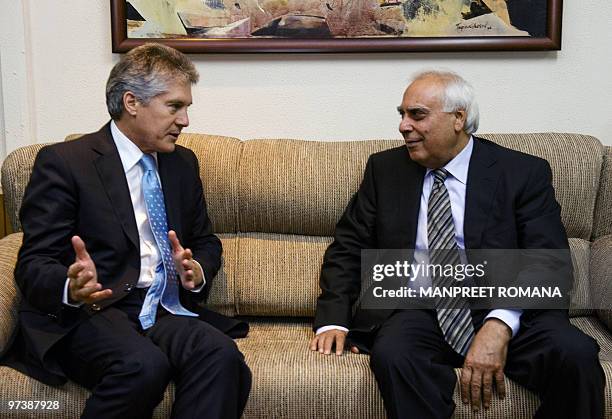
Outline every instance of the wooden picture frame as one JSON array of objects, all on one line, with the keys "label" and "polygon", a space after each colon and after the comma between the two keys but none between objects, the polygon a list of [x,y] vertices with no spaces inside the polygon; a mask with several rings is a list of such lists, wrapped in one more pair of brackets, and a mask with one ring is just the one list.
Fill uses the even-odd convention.
[{"label": "wooden picture frame", "polygon": [[[254,36],[250,33],[242,37],[224,37],[217,32],[211,37],[203,36],[201,32],[213,33],[209,27],[190,27],[189,14],[177,13],[172,19],[178,17],[185,30],[196,28],[192,35],[128,37],[128,23],[136,26],[147,23],[147,18],[140,21],[128,20],[128,8],[133,15],[135,7],[126,0],[111,0],[112,51],[122,53],[146,42],[161,42],[186,53],[295,53],[374,52],[439,52],[462,51],[528,51],[561,50],[562,0],[505,0],[504,4],[513,6],[517,13],[524,13],[523,21],[537,29],[531,32],[524,31],[528,36],[404,36],[346,36],[340,37],[321,35],[320,16],[301,14],[284,15],[271,20],[267,27],[268,35],[260,36]],[[373,1],[389,1],[393,3],[382,3],[381,7],[401,7],[402,18],[406,13],[406,2],[412,2],[422,8],[423,1],[435,6],[437,2],[470,2],[470,10],[476,2],[485,5],[504,0],[312,0],[321,2],[329,10],[349,2],[365,2],[371,5]],[[479,28],[490,29],[491,25],[484,19],[498,19],[498,11],[475,16],[472,20],[485,23],[457,23],[449,28],[459,31]],[[241,12],[240,3],[249,1],[259,5],[259,0],[199,0],[219,7],[228,16],[228,7]],[[279,27],[291,28],[292,19],[301,21],[303,31],[286,32],[281,37],[268,34],[281,33]],[[221,31],[243,30],[240,26],[242,20],[221,27]],[[531,7],[530,11],[517,9],[521,7]],[[275,32],[270,32],[275,20],[276,24]],[[537,6],[540,13],[530,13]],[[461,12],[462,18],[467,22],[466,13]],[[319,31],[309,31],[313,25]],[[149,0],[145,7],[156,2]],[[383,27],[381,22],[380,27],[390,31],[395,30]],[[520,30],[510,24],[512,30]],[[129,0],[134,4],[138,0]],[[163,2],[167,5],[173,2]],[[420,24],[422,20],[414,21]],[[331,6],[330,1],[336,2]],[[277,0],[263,0],[267,2]],[[537,31],[541,32],[532,36]]]}]

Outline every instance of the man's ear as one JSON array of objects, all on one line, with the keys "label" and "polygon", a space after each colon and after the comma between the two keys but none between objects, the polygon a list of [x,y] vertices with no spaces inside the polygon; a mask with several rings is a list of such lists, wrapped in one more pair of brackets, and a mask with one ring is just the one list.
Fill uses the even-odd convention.
[{"label": "man's ear", "polygon": [[130,91],[126,91],[123,96],[123,102],[124,108],[127,114],[131,116],[136,116],[137,112],[137,108],[138,100],[134,94]]},{"label": "man's ear", "polygon": [[454,112],[455,118],[454,128],[456,132],[460,132],[464,130],[466,122],[466,119],[467,115],[465,110],[458,110]]}]

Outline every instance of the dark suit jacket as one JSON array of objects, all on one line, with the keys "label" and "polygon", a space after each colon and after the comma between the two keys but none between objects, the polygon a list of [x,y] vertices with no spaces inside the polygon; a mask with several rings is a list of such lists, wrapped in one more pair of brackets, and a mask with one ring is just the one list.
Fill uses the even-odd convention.
[{"label": "dark suit jacket", "polygon": [[[360,290],[360,249],[414,249],[423,181],[426,169],[411,160],[407,149],[403,146],[374,154],[369,158],[360,188],[348,205],[336,228],[334,241],[326,251],[320,278],[321,295],[318,299],[313,329],[332,324],[350,328],[350,336],[359,343],[360,336],[365,340],[391,314],[392,310],[368,310],[355,306]],[[466,249],[568,249],[568,242],[551,182],[552,175],[549,164],[543,159],[501,147],[487,140],[474,137],[474,145],[469,167],[465,202],[464,235]],[[559,262],[565,266],[565,274],[571,276],[571,260],[568,256]],[[487,312],[472,312],[477,327]]]},{"label": "dark suit jacket", "polygon": [[[23,298],[19,311],[20,328],[17,345],[24,353],[21,357],[29,374],[42,381],[52,384],[64,382],[65,378],[56,361],[53,352],[56,343],[81,321],[126,296],[138,282],[140,269],[139,238],[127,182],[117,149],[110,133],[110,125],[106,124],[101,130],[74,141],[55,144],[42,149],[36,159],[29,184],[26,189],[20,214],[24,237],[15,271],[15,277]],[[211,223],[207,214],[196,156],[189,150],[177,145],[174,153],[158,153],[158,164],[167,213],[169,228],[175,230],[183,246],[191,249],[195,258],[203,268],[206,281],[205,289],[198,293],[192,293],[179,287],[181,301],[186,308],[201,312],[201,318],[212,319],[212,323],[227,332],[238,326],[238,335],[246,334],[245,325],[198,307],[206,298],[212,282],[221,264],[221,242],[212,232]],[[76,234],[83,239],[97,269],[98,279],[102,286],[113,290],[113,296],[96,304],[73,308],[61,304],[68,266],[75,260],[70,238]]]}]

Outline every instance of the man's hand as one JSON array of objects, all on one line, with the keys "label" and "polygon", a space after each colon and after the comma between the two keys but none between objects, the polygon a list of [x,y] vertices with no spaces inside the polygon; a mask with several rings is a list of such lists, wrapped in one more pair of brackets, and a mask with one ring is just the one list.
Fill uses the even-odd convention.
[{"label": "man's hand", "polygon": [[203,273],[193,259],[193,255],[190,249],[183,248],[179,241],[175,231],[171,230],[167,233],[172,247],[174,263],[180,278],[183,289],[192,290],[200,286],[203,281]]},{"label": "man's hand", "polygon": [[[332,347],[335,343],[335,352],[338,356],[342,355],[344,348],[347,334],[349,334],[343,330],[333,329],[321,333],[313,337],[310,343],[310,349],[313,351],[317,351],[323,354],[327,355],[331,354]],[[359,353],[358,347],[352,346],[350,351],[354,353]]]},{"label": "man's hand", "polygon": [[81,238],[77,236],[73,236],[71,240],[75,253],[75,262],[69,266],[67,275],[69,279],[68,292],[70,302],[90,304],[107,298],[112,295],[112,289],[101,290],[102,286],[98,281],[96,268],[94,263],[86,249],[85,244]]},{"label": "man's hand", "polygon": [[318,351],[323,354],[327,355],[331,354],[332,346],[335,344],[336,355],[342,355],[344,348],[347,332],[336,329],[331,329],[314,336],[310,343],[310,349],[313,351]]},{"label": "man's hand", "polygon": [[460,378],[462,400],[465,405],[471,402],[473,411],[478,411],[482,402],[485,409],[489,408],[492,396],[493,379],[500,399],[505,398],[504,368],[506,361],[508,346],[512,333],[509,327],[499,319],[489,318],[475,336],[466,356]]}]

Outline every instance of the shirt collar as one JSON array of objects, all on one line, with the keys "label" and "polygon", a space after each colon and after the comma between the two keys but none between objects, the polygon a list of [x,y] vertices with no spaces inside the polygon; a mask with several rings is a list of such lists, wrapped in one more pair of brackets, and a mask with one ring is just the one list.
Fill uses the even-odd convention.
[{"label": "shirt collar", "polygon": [[[461,152],[457,155],[443,167],[446,170],[456,179],[465,185],[467,183],[467,179],[470,159],[472,154],[473,148],[473,138],[471,135],[468,142]],[[429,175],[434,169],[427,169],[426,175]]]},{"label": "shirt collar", "polygon": [[[122,131],[118,128],[114,121],[111,121],[110,126],[111,134],[117,148],[121,162],[125,172],[127,172],[135,166],[140,160],[144,154]],[[156,161],[157,159],[156,153],[152,153]]]}]

